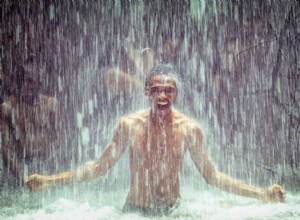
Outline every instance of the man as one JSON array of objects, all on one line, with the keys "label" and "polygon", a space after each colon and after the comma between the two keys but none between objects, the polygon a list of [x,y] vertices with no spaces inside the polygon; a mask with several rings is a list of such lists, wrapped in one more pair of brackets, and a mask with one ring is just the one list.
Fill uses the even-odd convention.
[{"label": "man", "polygon": [[276,201],[284,201],[285,193],[282,187],[278,185],[273,185],[267,189],[263,189],[251,187],[228,176],[217,171],[214,166],[203,146],[203,134],[200,126],[198,123],[172,108],[178,93],[178,83],[173,75],[174,71],[172,67],[168,65],[155,65],[147,76],[145,86],[145,93],[148,97],[151,105],[150,109],[122,118],[118,124],[111,142],[98,160],[92,164],[83,167],[77,170],[71,171],[49,176],[44,176],[36,174],[29,177],[26,181],[28,188],[32,191],[37,191],[54,185],[85,181],[104,174],[117,162],[125,150],[129,147],[131,179],[129,193],[123,211],[138,211],[145,214],[155,215],[156,214],[167,214],[177,206],[180,198],[179,175],[182,166],[184,153],[189,151],[192,159],[208,184],[218,187],[223,190],[240,195],[259,199],[269,202]]}]

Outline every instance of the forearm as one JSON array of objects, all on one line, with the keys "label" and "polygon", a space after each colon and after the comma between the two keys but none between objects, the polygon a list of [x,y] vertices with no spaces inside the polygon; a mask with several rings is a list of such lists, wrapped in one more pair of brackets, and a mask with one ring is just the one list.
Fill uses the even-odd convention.
[{"label": "forearm", "polygon": [[51,186],[66,184],[70,183],[77,182],[76,173],[76,171],[68,171],[70,172],[66,172],[53,175],[47,176],[46,177],[47,184]]},{"label": "forearm", "polygon": [[264,193],[264,189],[253,187],[250,186],[246,184],[231,177],[219,172],[217,172],[216,178],[212,183],[212,184],[221,189],[228,192],[243,196],[248,197],[259,199],[263,199]]},{"label": "forearm", "polygon": [[48,176],[46,176],[47,184],[49,184],[51,186],[73,183],[77,182],[81,182],[89,180],[97,176],[96,169],[96,163],[94,163],[83,167],[76,170],[65,172]]},{"label": "forearm", "polygon": [[115,163],[118,159],[124,150],[115,152],[113,148],[114,148],[115,144],[111,144],[103,153],[100,158],[96,161],[89,164],[77,170],[75,170],[54,175],[46,176],[47,184],[54,186],[55,185],[64,184],[87,181],[91,179],[96,177],[101,176],[107,172]]},{"label": "forearm", "polygon": [[48,187],[53,186],[78,182],[89,180],[95,177],[100,176],[105,173],[108,169],[109,167],[104,163],[98,163],[101,161],[97,161],[89,164],[77,170],[66,172],[61,173],[53,175],[46,176],[37,174],[34,174],[25,179],[25,182],[30,191],[38,191],[44,189]]}]

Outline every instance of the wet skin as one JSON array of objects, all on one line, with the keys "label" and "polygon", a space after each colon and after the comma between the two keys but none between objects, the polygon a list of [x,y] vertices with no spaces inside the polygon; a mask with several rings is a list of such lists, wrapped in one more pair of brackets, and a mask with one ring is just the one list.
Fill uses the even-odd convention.
[{"label": "wet skin", "polygon": [[151,77],[151,83],[150,87],[146,92],[150,102],[151,108],[148,110],[124,117],[120,121],[117,126],[111,142],[98,160],[94,163],[74,171],[67,172],[49,176],[45,176],[34,174],[27,179],[26,184],[31,191],[37,191],[53,185],[84,181],[105,174],[119,159],[127,148],[129,148],[130,156],[130,165],[131,177],[130,188],[126,203],[129,204],[147,208],[166,207],[173,205],[180,196],[179,176],[182,166],[184,153],[189,151],[192,159],[207,183],[229,192],[244,196],[256,198],[266,201],[284,201],[285,193],[282,187],[278,185],[273,185],[267,189],[255,188],[232,178],[216,170],[209,156],[203,146],[203,135],[201,127],[197,122],[182,114],[172,108],[177,96],[177,91],[176,84],[173,78],[159,75]]}]

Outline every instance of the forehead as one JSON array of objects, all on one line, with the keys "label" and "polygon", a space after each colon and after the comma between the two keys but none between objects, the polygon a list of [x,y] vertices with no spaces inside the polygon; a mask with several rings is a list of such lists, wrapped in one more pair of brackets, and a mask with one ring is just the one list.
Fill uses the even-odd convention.
[{"label": "forehead", "polygon": [[176,83],[173,77],[172,76],[162,75],[156,75],[152,77],[151,78],[151,86],[163,86],[161,85],[168,86],[172,86],[176,87]]}]

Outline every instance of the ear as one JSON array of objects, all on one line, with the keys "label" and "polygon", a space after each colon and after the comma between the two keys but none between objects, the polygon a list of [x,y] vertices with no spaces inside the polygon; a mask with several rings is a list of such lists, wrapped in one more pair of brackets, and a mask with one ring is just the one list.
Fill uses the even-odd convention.
[{"label": "ear", "polygon": [[174,102],[178,101],[177,100],[178,95],[178,91],[176,91],[175,98],[174,97]]},{"label": "ear", "polygon": [[176,87],[176,92],[174,98],[174,104],[177,100],[178,94],[178,89]]}]

